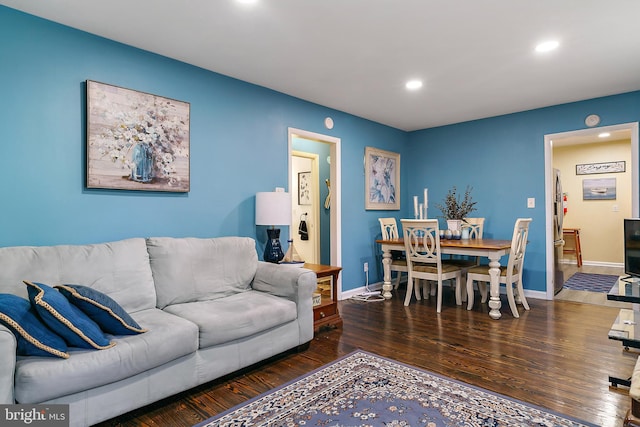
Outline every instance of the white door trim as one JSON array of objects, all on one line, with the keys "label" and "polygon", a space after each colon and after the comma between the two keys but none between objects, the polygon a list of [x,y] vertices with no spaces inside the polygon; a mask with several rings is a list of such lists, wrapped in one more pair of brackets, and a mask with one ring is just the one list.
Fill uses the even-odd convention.
[{"label": "white door trim", "polygon": [[[297,137],[330,144],[330,183],[331,187],[330,194],[331,199],[330,216],[330,222],[331,246],[330,250],[331,258],[331,265],[336,266],[342,266],[341,247],[341,172],[341,139],[339,138],[289,127],[288,130],[288,182],[291,182],[292,167],[291,163],[292,147],[292,138]],[[342,289],[342,275],[340,275],[338,281],[338,299],[341,299]]]},{"label": "white door trim", "polygon": [[545,176],[545,211],[546,233],[546,299],[551,301],[554,297],[553,272],[553,205],[551,200],[553,193],[553,153],[552,140],[554,139],[578,136],[629,129],[631,130],[631,146],[632,212],[633,217],[639,217],[639,196],[638,191],[639,169],[639,122],[632,122],[608,126],[599,127],[545,135],[544,140]]}]

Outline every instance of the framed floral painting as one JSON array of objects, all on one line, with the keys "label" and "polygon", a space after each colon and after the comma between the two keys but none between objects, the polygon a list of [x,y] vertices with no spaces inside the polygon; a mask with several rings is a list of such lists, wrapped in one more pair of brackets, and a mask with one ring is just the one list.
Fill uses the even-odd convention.
[{"label": "framed floral painting", "polygon": [[87,188],[182,192],[188,192],[190,188],[190,103],[88,80],[86,84],[87,90],[87,155],[86,184]]},{"label": "framed floral painting", "polygon": [[400,210],[400,154],[377,149],[370,147],[365,147],[365,210]]}]

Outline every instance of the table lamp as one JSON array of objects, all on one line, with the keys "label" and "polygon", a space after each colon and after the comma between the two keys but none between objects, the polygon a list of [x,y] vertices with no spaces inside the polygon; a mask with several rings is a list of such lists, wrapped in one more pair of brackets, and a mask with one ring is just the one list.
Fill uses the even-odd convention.
[{"label": "table lamp", "polygon": [[276,263],[283,259],[284,255],[279,239],[280,233],[280,229],[274,227],[278,225],[285,225],[289,226],[291,222],[291,201],[289,193],[280,191],[274,192],[262,192],[256,193],[256,225],[262,225],[271,226],[267,230],[268,239],[266,245],[264,253],[264,261]]}]

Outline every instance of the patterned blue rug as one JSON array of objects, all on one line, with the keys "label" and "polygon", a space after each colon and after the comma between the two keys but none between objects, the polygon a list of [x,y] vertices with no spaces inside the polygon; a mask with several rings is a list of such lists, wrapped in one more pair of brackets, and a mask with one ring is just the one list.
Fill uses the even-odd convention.
[{"label": "patterned blue rug", "polygon": [[562,415],[467,384],[362,351],[355,351],[347,356],[197,425],[197,427],[236,426],[424,426],[432,427],[447,426],[492,427],[513,426],[575,427],[595,425]]},{"label": "patterned blue rug", "polygon": [[619,276],[615,275],[595,274],[577,272],[566,281],[563,287],[569,289],[597,292],[608,292],[618,280]]}]

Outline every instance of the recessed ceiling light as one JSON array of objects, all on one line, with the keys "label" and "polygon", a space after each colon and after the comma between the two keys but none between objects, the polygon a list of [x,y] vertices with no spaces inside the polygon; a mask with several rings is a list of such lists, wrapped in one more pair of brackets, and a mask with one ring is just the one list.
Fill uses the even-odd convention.
[{"label": "recessed ceiling light", "polygon": [[555,49],[559,46],[559,42],[555,40],[549,40],[551,41],[546,41],[541,43],[536,46],[535,50],[538,52],[547,52],[551,51]]},{"label": "recessed ceiling light", "polygon": [[603,132],[598,135],[599,138],[605,138],[610,136],[611,134],[608,132]]},{"label": "recessed ceiling light", "polygon": [[423,86],[423,82],[420,80],[411,80],[406,83],[406,88],[410,90],[416,90],[422,87]]}]

